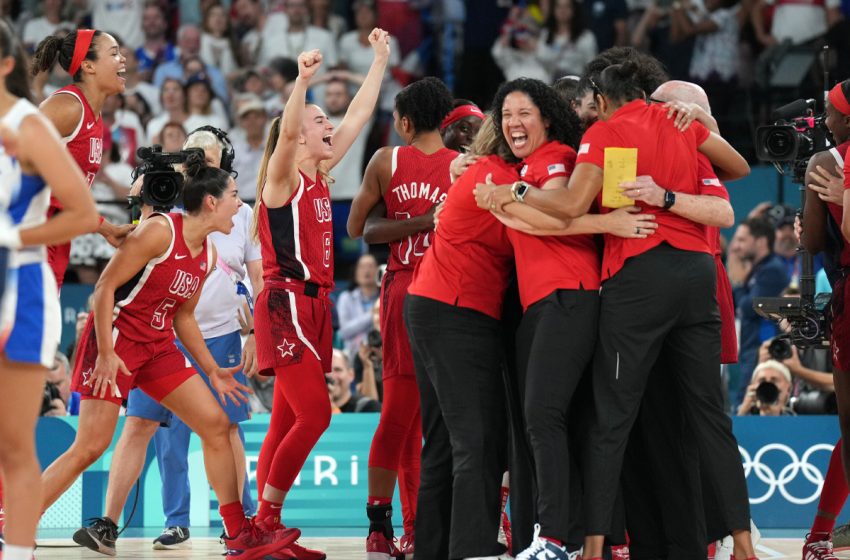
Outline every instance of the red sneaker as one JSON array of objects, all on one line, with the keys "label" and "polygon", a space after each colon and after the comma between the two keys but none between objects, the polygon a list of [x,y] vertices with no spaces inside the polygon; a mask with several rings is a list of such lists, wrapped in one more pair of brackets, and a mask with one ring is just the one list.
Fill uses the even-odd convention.
[{"label": "red sneaker", "polygon": [[366,560],[393,560],[400,557],[401,553],[396,546],[393,540],[388,539],[381,531],[372,531],[369,535],[366,542]]},{"label": "red sneaker", "polygon": [[833,553],[833,549],[831,535],[827,533],[820,533],[816,534],[808,534],[802,550],[802,560],[839,560]]},{"label": "red sneaker", "polygon": [[316,550],[312,550],[302,546],[296,542],[293,543],[281,550],[271,555],[266,557],[266,560],[326,560],[326,555],[324,552]]},{"label": "red sneaker", "polygon": [[241,560],[259,560],[292,544],[300,535],[300,529],[290,529],[282,527],[278,529],[268,527],[261,521],[253,520],[245,524],[239,534],[232,538],[224,538],[226,550],[225,557]]},{"label": "red sneaker", "polygon": [[399,550],[402,555],[405,559],[407,555],[414,555],[414,534],[409,535],[405,534],[401,538],[399,542]]}]

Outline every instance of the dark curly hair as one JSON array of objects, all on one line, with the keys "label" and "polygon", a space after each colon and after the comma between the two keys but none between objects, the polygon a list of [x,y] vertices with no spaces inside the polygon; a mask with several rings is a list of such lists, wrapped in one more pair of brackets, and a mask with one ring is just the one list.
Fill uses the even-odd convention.
[{"label": "dark curly hair", "polygon": [[[541,118],[549,123],[547,131],[547,136],[550,141],[556,141],[574,148],[578,148],[582,132],[582,125],[577,115],[561,97],[549,86],[539,80],[527,78],[519,78],[503,84],[497,92],[492,103],[492,116],[495,128],[498,132],[499,144],[510,152],[508,143],[502,132],[502,117],[501,110],[507,95],[513,92],[520,92],[526,94],[540,111]],[[500,155],[507,150],[498,149]]]},{"label": "dark curly hair", "polygon": [[222,169],[215,167],[211,167],[206,164],[204,151],[197,148],[193,153],[189,155],[185,163],[186,180],[184,186],[182,196],[184,209],[190,214],[195,214],[200,210],[205,196],[210,195],[221,198],[231,179],[231,175]]},{"label": "dark curly hair", "polygon": [[437,130],[445,117],[453,108],[453,97],[445,84],[439,79],[432,77],[426,77],[407,86],[395,96],[395,108],[400,118],[407,117],[412,123],[416,131],[420,132]]},{"label": "dark curly hair", "polygon": [[660,61],[631,47],[613,47],[601,53],[588,63],[575,97],[583,97],[586,92],[594,89],[591,84],[590,79],[598,83],[598,77],[608,66],[620,65],[630,61],[636,63],[641,69],[636,77],[637,83],[647,98],[662,84],[670,79],[670,78]]}]

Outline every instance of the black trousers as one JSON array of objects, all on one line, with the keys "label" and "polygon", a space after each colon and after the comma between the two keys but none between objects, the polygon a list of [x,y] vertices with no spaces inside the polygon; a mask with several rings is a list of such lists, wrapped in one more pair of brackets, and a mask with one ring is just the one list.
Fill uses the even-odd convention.
[{"label": "black trousers", "polygon": [[571,457],[568,433],[571,401],[578,385],[592,359],[596,339],[599,308],[599,295],[596,291],[573,290],[557,290],[548,296],[530,306],[523,317],[517,336],[517,368],[520,374],[520,386],[528,439],[533,455],[538,492],[536,503],[536,512],[542,535],[569,542],[571,491]]},{"label": "black trousers", "polygon": [[500,487],[504,467],[506,418],[501,371],[502,353],[499,322],[479,312],[450,305],[427,298],[408,295],[405,304],[405,315],[420,392],[424,442],[421,461],[421,481],[418,498],[416,533],[424,536],[417,541],[417,559],[422,560],[440,560],[500,555],[505,548],[497,542],[500,512]]},{"label": "black trousers", "polygon": [[585,507],[588,535],[606,535],[611,529],[612,513],[629,435],[637,416],[652,369],[662,354],[668,367],[665,382],[675,385],[679,402],[683,403],[692,439],[697,445],[705,474],[718,498],[721,515],[732,530],[749,528],[749,507],[743,469],[729,418],[722,409],[722,393],[717,379],[720,362],[720,322],[715,293],[715,266],[711,255],[685,251],[663,244],[647,252],[629,259],[618,273],[604,284],[601,294],[599,337],[594,363],[594,397],[596,412],[590,429],[585,467]]}]

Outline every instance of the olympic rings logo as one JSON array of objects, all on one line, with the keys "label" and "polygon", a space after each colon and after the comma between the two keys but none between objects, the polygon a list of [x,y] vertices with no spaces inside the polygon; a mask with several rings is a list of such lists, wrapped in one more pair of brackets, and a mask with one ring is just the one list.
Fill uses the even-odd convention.
[{"label": "olympic rings logo", "polygon": [[[812,455],[820,451],[824,451],[831,454],[834,446],[827,444],[817,444],[810,447],[800,458],[792,447],[778,443],[773,443],[762,447],[752,458],[747,450],[739,446],[745,476],[748,480],[751,473],[755,475],[758,480],[768,486],[765,493],[757,497],[750,497],[750,504],[754,505],[763,503],[771,499],[778,490],[782,497],[790,503],[797,505],[805,505],[813,502],[819,498],[824,482],[824,475],[819,468],[809,462]],[[796,479],[800,474],[815,487],[811,495],[799,498],[791,494],[785,486]],[[778,475],[771,467],[763,462],[764,456],[771,452],[785,454],[788,458],[787,464],[780,469]]]}]

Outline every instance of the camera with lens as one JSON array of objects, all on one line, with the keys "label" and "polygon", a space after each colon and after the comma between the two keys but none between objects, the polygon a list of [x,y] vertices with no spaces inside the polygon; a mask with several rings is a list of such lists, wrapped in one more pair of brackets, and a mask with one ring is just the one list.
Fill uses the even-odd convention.
[{"label": "camera with lens", "polygon": [[776,162],[795,162],[806,160],[813,155],[830,147],[829,132],[825,125],[825,115],[813,116],[814,99],[798,100],[777,109],[773,115],[775,121],[773,125],[759,127],[756,132],[756,143],[757,157],[763,161]]},{"label": "camera with lens", "polygon": [[789,404],[792,411],[799,415],[834,415],[838,414],[836,396],[834,391],[830,391],[812,390],[803,392],[798,396],[791,398]]},{"label": "camera with lens", "polygon": [[175,170],[174,165],[185,163],[190,155],[199,152],[203,158],[203,150],[199,148],[193,148],[177,152],[163,152],[161,144],[150,147],[139,147],[136,154],[142,163],[133,170],[132,178],[133,182],[140,176],[144,176],[140,197],[143,203],[153,207],[157,211],[168,211],[181,202],[183,185],[183,174]]},{"label": "camera with lens", "polygon": [[768,346],[768,352],[771,359],[781,362],[792,357],[792,344],[789,336],[778,336],[771,340]]},{"label": "camera with lens", "polygon": [[44,388],[40,416],[43,416],[53,409],[53,399],[60,399],[61,397],[58,387],[54,383],[46,382]]}]

